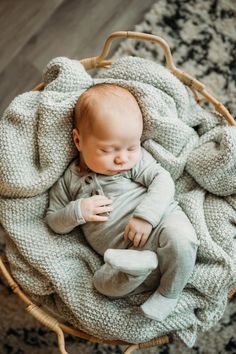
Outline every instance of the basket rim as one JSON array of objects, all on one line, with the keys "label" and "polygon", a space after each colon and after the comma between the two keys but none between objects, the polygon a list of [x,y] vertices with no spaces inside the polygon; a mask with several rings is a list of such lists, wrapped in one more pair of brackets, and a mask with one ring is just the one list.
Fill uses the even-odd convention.
[{"label": "basket rim", "polygon": [[0,255],[0,274],[2,273],[3,277],[12,290],[20,299],[23,303],[27,305],[26,310],[28,312],[39,321],[46,326],[56,332],[55,326],[60,328],[64,333],[70,334],[96,343],[118,345],[133,345],[143,347],[141,348],[157,345],[171,343],[173,340],[174,333],[168,333],[145,342],[139,343],[140,344],[125,341],[121,340],[113,340],[103,339],[89,334],[70,325],[61,322],[48,311],[41,306],[34,303],[26,293],[24,293],[19,284],[15,280],[11,274],[10,269],[10,265],[5,255]]},{"label": "basket rim", "polygon": [[[204,99],[214,106],[215,110],[219,112],[223,118],[225,118],[229,125],[236,127],[236,122],[233,117],[225,106],[221,103],[212,95],[207,91],[204,84],[189,74],[179,69],[175,66],[172,54],[169,46],[165,39],[161,37],[156,35],[132,31],[118,31],[110,34],[106,40],[100,55],[93,57],[86,58],[79,60],[86,70],[97,68],[105,68],[113,64],[112,60],[107,60],[106,57],[108,56],[111,45],[114,40],[124,38],[137,39],[141,40],[154,42],[158,44],[163,49],[166,62],[167,69],[173,74],[181,81],[192,90],[196,101],[199,104]],[[45,88],[45,83],[41,82],[35,86],[32,90],[35,91],[41,91]]]}]

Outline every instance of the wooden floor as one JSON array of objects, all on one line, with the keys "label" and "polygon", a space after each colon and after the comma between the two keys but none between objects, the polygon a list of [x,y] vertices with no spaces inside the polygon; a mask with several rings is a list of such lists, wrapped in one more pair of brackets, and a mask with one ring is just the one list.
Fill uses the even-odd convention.
[{"label": "wooden floor", "polygon": [[[55,56],[66,56],[70,58],[79,59],[99,54],[106,38],[112,32],[120,30],[133,30],[135,25],[141,21],[145,13],[156,0],[42,0],[38,1],[30,0],[0,0],[0,111],[0,115],[15,96],[29,90],[41,81],[42,68]],[[113,51],[119,43],[116,41],[112,47]]]}]

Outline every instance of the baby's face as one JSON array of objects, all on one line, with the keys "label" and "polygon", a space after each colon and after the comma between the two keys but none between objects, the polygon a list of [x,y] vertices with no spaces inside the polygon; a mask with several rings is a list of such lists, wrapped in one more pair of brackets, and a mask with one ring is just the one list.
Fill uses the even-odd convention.
[{"label": "baby's face", "polygon": [[97,106],[95,105],[93,113],[93,127],[92,131],[79,131],[75,128],[73,132],[75,144],[80,152],[82,168],[87,167],[94,172],[105,175],[114,175],[132,169],[137,163],[141,156],[141,151],[140,140],[142,133],[143,124],[141,112],[136,102],[123,102],[123,104],[114,104],[111,98],[111,102],[100,102]]}]

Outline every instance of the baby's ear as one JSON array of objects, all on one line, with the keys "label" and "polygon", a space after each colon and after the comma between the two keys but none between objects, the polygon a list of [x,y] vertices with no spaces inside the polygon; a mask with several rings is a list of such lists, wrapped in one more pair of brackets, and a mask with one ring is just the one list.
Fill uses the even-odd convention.
[{"label": "baby's ear", "polygon": [[73,139],[74,143],[78,150],[79,152],[80,150],[80,137],[79,132],[77,128],[74,128],[73,131]]}]

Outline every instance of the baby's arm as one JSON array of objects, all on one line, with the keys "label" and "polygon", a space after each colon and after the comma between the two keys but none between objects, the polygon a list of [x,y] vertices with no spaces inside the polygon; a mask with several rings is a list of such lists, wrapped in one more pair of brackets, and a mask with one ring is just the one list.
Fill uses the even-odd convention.
[{"label": "baby's arm", "polygon": [[51,188],[49,195],[49,207],[47,211],[45,219],[47,223],[53,231],[59,234],[63,234],[68,233],[72,230],[79,225],[83,224],[88,221],[107,221],[109,217],[105,216],[97,215],[98,214],[110,212],[113,208],[109,205],[113,202],[104,196],[100,195],[96,195],[88,198],[82,199],[72,200],[67,185],[69,185],[68,181],[69,171],[67,171],[64,176],[60,178],[58,182]]},{"label": "baby's arm", "polygon": [[133,216],[135,217],[142,218],[149,222],[154,228],[159,224],[160,220],[165,213],[169,205],[174,201],[175,189],[175,185],[173,180],[169,172],[162,167],[146,150],[142,149],[143,157],[137,165],[133,169],[131,178],[142,185],[148,189],[142,201],[135,210]]},{"label": "baby's arm", "polygon": [[51,189],[49,193],[49,206],[46,215],[45,220],[50,227],[53,231],[59,234],[63,234],[68,233],[74,228],[80,224],[86,223],[82,216],[80,207],[81,199],[75,200],[73,201],[68,190],[65,179],[70,173],[66,171],[65,175],[58,180]]},{"label": "baby's arm", "polygon": [[131,178],[147,188],[147,192],[142,201],[135,210],[132,217],[125,228],[124,239],[133,241],[135,247],[143,247],[145,244],[153,228],[157,226],[169,205],[174,200],[175,188],[174,182],[168,171],[161,167],[156,161],[146,150],[142,149],[143,156],[139,163],[131,170]]}]

